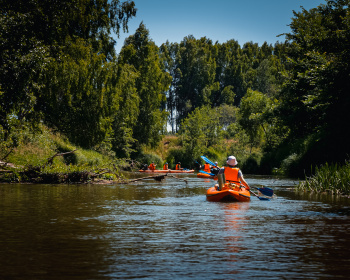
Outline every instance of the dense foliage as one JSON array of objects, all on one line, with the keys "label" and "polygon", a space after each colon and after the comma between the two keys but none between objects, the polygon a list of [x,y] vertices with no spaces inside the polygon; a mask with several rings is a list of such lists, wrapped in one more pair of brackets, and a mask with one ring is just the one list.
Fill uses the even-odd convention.
[{"label": "dense foliage", "polygon": [[242,47],[233,39],[221,44],[205,37],[197,39],[190,35],[177,43],[165,43],[158,47],[152,40],[145,24],[141,23],[137,31],[126,39],[119,55],[115,53],[113,35],[126,30],[129,19],[137,15],[133,1],[81,0],[48,1],[40,0],[1,0],[0,21],[0,135],[0,159],[6,158],[21,140],[20,131],[25,127],[34,127],[41,123],[63,134],[76,145],[119,157],[141,157],[140,152],[149,149],[160,149],[159,142],[168,129],[179,138],[178,144],[157,159],[173,163],[180,161],[189,168],[204,154],[223,164],[228,155],[235,154],[248,172],[270,173],[274,170],[297,176],[311,172],[311,165],[333,162],[343,163],[350,151],[344,131],[349,123],[350,62],[350,25],[349,0],[328,1],[323,5],[294,14],[285,42],[279,42],[274,45],[247,42]]},{"label": "dense foliage", "polygon": [[103,141],[111,132],[111,120],[118,106],[117,93],[115,83],[115,41],[112,36],[112,31],[119,35],[121,27],[126,31],[128,20],[136,14],[133,1],[121,2],[117,0],[110,1],[100,0],[93,1],[87,0],[79,1],[75,0],[53,1],[32,0],[26,1],[12,1],[2,0],[0,14],[0,70],[2,74],[0,78],[0,85],[2,93],[0,97],[0,125],[4,132],[5,141],[11,132],[10,118],[15,118],[20,122],[35,124],[41,121],[67,135],[71,141],[84,147],[91,147]]},{"label": "dense foliage", "polygon": [[291,46],[288,50],[288,61],[291,70],[286,73],[286,81],[282,90],[279,95],[280,105],[277,112],[283,122],[290,130],[288,141],[292,143],[304,141],[302,145],[294,146],[294,152],[300,155],[297,163],[301,169],[309,170],[312,163],[317,164],[335,162],[344,163],[350,152],[350,148],[345,130],[349,123],[350,117],[349,109],[350,101],[350,62],[349,58],[350,52],[350,39],[349,35],[350,29],[350,9],[348,0],[340,0],[338,1],[328,1],[328,5],[322,5],[309,11],[304,10],[299,13],[295,13],[295,17],[290,25],[292,33],[286,34]]}]

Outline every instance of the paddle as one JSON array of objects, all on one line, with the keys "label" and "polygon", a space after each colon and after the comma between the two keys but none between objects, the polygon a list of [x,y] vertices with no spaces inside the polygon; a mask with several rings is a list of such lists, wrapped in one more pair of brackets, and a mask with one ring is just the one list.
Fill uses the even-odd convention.
[{"label": "paddle", "polygon": [[[269,201],[270,199],[265,197],[261,197],[259,196],[255,193],[249,189],[248,190],[249,192],[255,196],[260,200],[264,200],[267,201],[265,200]],[[240,186],[242,187],[246,187],[245,186],[241,184]],[[245,196],[246,195],[240,194],[241,196]]]},{"label": "paddle", "polygon": [[272,197],[273,195],[274,194],[272,189],[267,187],[263,187],[261,188],[253,187],[256,189],[260,191],[263,195],[267,196]]},{"label": "paddle", "polygon": [[206,162],[212,165],[213,166],[217,166],[217,165],[204,156],[201,156],[202,159]]},{"label": "paddle", "polygon": [[256,194],[250,190],[249,191],[250,193],[257,197],[259,197],[257,198],[261,200],[265,200],[269,201],[270,199],[269,198],[261,197]]}]

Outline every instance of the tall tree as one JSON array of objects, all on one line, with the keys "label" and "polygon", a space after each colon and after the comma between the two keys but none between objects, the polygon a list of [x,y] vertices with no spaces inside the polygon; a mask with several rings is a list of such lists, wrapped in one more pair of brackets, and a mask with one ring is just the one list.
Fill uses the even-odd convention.
[{"label": "tall tree", "polygon": [[134,136],[137,140],[139,145],[144,144],[156,145],[159,141],[166,125],[167,115],[164,106],[166,99],[165,94],[169,87],[171,82],[171,76],[165,71],[160,58],[159,49],[149,37],[149,32],[142,22],[134,34],[130,36],[126,40],[120,54],[119,61],[120,65],[128,64],[134,67],[138,74],[135,84],[140,99],[139,110],[139,114],[137,120],[137,126],[134,127]]},{"label": "tall tree", "polygon": [[103,54],[94,53],[91,45],[86,44],[84,40],[77,41],[69,43],[59,56],[60,62],[50,64],[50,70],[46,72],[45,86],[34,107],[36,111],[44,112],[43,118],[46,124],[57,129],[66,135],[73,142],[83,147],[90,148],[102,142],[111,131],[112,118],[118,108],[118,92],[114,81],[115,69],[115,63],[111,62],[106,62]]},{"label": "tall tree", "polygon": [[[20,119],[33,122],[43,120],[63,131],[76,143],[89,147],[102,139],[110,124],[110,114],[114,111],[108,109],[115,92],[111,83],[111,77],[106,72],[111,69],[115,54],[114,46],[115,42],[111,35],[113,31],[118,35],[122,28],[126,30],[128,20],[136,14],[134,1],[78,0],[46,1],[42,0],[3,0],[1,4],[0,19],[0,86],[3,92],[0,96],[0,124],[5,130],[9,130],[8,118],[13,115]],[[78,128],[90,133],[91,141],[84,140],[81,133],[77,133]]]},{"label": "tall tree", "polygon": [[160,50],[162,59],[164,66],[165,71],[169,73],[172,78],[171,84],[166,94],[166,109],[169,114],[168,118],[168,122],[171,128],[172,133],[175,133],[177,130],[177,97],[176,93],[177,89],[177,85],[179,84],[181,75],[178,67],[180,53],[179,55],[179,43],[170,43],[167,41],[166,43],[161,45]]},{"label": "tall tree", "polygon": [[350,150],[347,137],[344,133],[344,128],[348,126],[350,119],[349,107],[350,103],[350,35],[350,0],[338,0],[336,1],[327,1],[327,5],[321,5],[308,11],[304,9],[300,13],[295,13],[290,25],[291,33],[286,34],[290,44],[289,53],[291,68],[287,75],[287,81],[280,96],[281,102],[279,113],[285,124],[291,128],[290,140],[292,141],[312,138],[303,157],[304,165],[311,165],[311,163],[320,163],[328,161],[338,161],[343,162],[346,156],[350,154]]},{"label": "tall tree", "polygon": [[[219,115],[217,110],[210,108],[210,106],[204,106],[200,108],[197,108],[186,117],[182,122],[179,132],[188,162],[192,162],[194,159],[198,158],[202,155],[206,148],[218,144],[222,139],[222,128],[219,122]],[[210,117],[210,122],[207,121],[209,115]]]},{"label": "tall tree", "polygon": [[211,98],[212,92],[218,87],[215,83],[215,72],[216,68],[215,53],[215,46],[213,45],[211,40],[204,37],[198,40],[191,36],[186,36],[174,51],[178,52],[173,57],[177,60],[174,64],[175,70],[173,70],[176,75],[173,84],[176,97],[177,127],[185,117],[193,110],[202,106],[211,104]]},{"label": "tall tree", "polygon": [[33,109],[37,99],[37,93],[41,90],[43,86],[40,82],[51,60],[49,46],[46,46],[39,40],[32,35],[32,20],[27,15],[5,10],[6,5],[0,9],[0,86],[1,90],[0,99],[0,125],[4,130],[5,139],[11,129],[9,118],[14,115],[21,121],[39,117]]},{"label": "tall tree", "polygon": [[119,109],[116,114],[113,123],[113,141],[112,139],[113,149],[119,157],[129,158],[132,153],[135,152],[135,144],[137,140],[134,137],[134,130],[138,123],[140,98],[137,93],[136,80],[138,78],[138,74],[134,66],[127,64],[120,64],[118,65],[117,84]]}]

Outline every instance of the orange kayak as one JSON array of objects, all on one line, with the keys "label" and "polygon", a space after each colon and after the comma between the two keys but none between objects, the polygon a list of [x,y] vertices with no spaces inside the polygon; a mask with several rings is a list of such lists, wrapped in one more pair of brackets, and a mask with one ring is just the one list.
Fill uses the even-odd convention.
[{"label": "orange kayak", "polygon": [[193,170],[173,170],[170,169],[166,170],[139,170],[139,172],[154,173],[192,173],[195,171]]},{"label": "orange kayak", "polygon": [[208,189],[206,195],[208,201],[218,202],[225,201],[247,202],[251,201],[250,200],[250,192],[244,187],[240,187],[240,186],[233,183],[225,183],[224,188],[223,186],[222,190],[218,190],[218,184],[215,185],[215,186]]},{"label": "orange kayak", "polygon": [[197,178],[204,178],[217,180],[218,179],[217,176],[213,176],[209,174],[201,173],[197,173]]}]

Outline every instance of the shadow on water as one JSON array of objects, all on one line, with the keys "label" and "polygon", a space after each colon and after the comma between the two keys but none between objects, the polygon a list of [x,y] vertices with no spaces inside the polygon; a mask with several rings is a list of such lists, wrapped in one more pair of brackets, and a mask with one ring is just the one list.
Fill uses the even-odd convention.
[{"label": "shadow on water", "polygon": [[350,271],[350,203],[348,198],[294,192],[296,181],[257,176],[246,176],[249,184],[256,187],[265,186],[273,188],[277,198],[264,202],[252,196],[250,203],[215,203],[206,201],[205,192],[215,181],[199,179],[194,175],[176,175],[188,179],[188,184],[173,177],[160,182],[147,180],[128,185],[0,185],[0,279],[220,279],[245,279],[249,278],[270,279],[347,279]]}]

